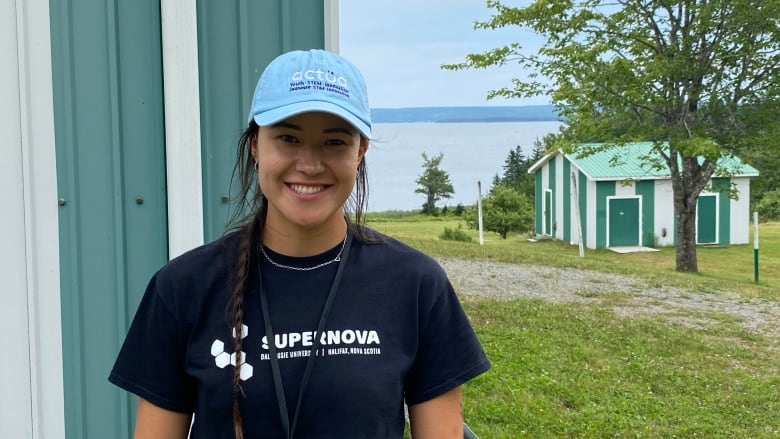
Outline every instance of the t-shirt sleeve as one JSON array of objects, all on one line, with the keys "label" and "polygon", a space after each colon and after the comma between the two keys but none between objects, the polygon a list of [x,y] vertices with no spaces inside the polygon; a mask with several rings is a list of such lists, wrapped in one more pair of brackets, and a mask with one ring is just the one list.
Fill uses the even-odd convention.
[{"label": "t-shirt sleeve", "polygon": [[419,349],[411,370],[406,379],[405,396],[407,403],[411,405],[427,401],[456,387],[485,372],[490,368],[490,364],[464,311],[450,283],[443,273],[428,287],[434,289],[429,303],[421,299],[420,332]]},{"label": "t-shirt sleeve", "polygon": [[193,412],[195,402],[195,386],[185,369],[187,332],[181,323],[181,316],[174,311],[169,298],[164,297],[165,286],[157,273],[150,281],[132,323],[114,366],[108,378],[110,382],[158,406],[169,410],[181,412]]}]

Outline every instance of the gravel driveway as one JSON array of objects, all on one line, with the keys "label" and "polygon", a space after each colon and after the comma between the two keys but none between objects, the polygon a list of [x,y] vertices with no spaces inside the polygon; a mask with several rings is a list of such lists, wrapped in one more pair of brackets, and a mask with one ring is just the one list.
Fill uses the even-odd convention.
[{"label": "gravel driveway", "polygon": [[[742,299],[735,295],[689,291],[675,287],[660,287],[650,286],[643,280],[627,276],[584,270],[543,266],[513,264],[489,261],[436,258],[447,273],[457,292],[464,296],[509,300],[518,298],[539,299],[557,303],[572,302],[589,302],[611,300],[619,305],[612,306],[616,313],[621,316],[650,315],[663,317],[670,321],[694,327],[705,327],[709,322],[707,312],[726,314],[736,318],[746,330],[768,337],[775,344],[780,341],[780,302],[761,299]],[[620,300],[612,300],[616,294],[620,294]]]}]

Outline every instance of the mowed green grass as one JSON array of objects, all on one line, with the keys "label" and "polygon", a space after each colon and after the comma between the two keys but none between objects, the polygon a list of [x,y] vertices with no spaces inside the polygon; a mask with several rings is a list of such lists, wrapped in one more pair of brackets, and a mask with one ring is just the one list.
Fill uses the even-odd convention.
[{"label": "mowed green grass", "polygon": [[[780,437],[780,352],[778,340],[747,332],[736,318],[723,314],[690,311],[690,318],[707,317],[708,326],[693,328],[643,317],[621,318],[612,313],[609,300],[590,304],[554,304],[536,300],[517,300],[509,302],[469,299],[463,304],[492,364],[491,371],[464,385],[464,417],[482,439],[503,438],[775,438]],[[753,283],[753,244],[719,248],[699,247],[699,274],[684,274],[674,271],[674,249],[663,249],[659,252],[632,254],[587,250],[581,259],[577,247],[554,241],[528,242],[525,235],[502,240],[496,234],[485,234],[485,245],[479,245],[476,231],[468,231],[475,241],[468,243],[442,241],[438,237],[446,227],[458,227],[457,219],[391,218],[374,217],[369,225],[435,256],[490,259],[516,263],[574,267],[638,276],[655,285],[675,285],[716,294],[735,293],[745,298],[780,299],[780,223],[760,225],[760,283]]]},{"label": "mowed green grass", "polygon": [[[754,268],[753,229],[749,230],[750,244],[723,246],[700,246],[697,251],[699,272],[695,274],[675,272],[675,249],[671,247],[661,248],[656,252],[620,254],[607,250],[584,250],[584,257],[580,257],[578,246],[553,240],[529,242],[527,235],[510,235],[505,241],[494,233],[487,232],[483,234],[484,245],[479,245],[478,231],[466,229],[464,223],[456,218],[427,218],[420,215],[396,218],[384,218],[381,213],[369,215],[369,226],[399,239],[434,256],[489,259],[507,262],[581,268],[639,276],[654,284],[679,286],[704,291],[723,291],[738,294],[746,298],[760,297],[780,300],[780,223],[768,223],[759,225],[759,283],[754,283]],[[460,223],[474,241],[467,243],[441,240],[439,236],[445,227],[456,228]]]}]

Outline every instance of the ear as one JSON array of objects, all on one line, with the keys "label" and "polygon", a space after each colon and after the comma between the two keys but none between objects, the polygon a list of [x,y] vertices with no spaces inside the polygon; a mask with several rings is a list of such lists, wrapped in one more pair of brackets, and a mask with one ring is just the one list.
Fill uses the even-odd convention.
[{"label": "ear", "polygon": [[369,146],[369,140],[365,138],[362,136],[360,136],[360,143],[358,157],[358,161],[361,161],[366,153]]},{"label": "ear", "polygon": [[252,139],[250,141],[250,153],[255,163],[257,163],[258,150],[258,134],[260,133],[256,133]]}]

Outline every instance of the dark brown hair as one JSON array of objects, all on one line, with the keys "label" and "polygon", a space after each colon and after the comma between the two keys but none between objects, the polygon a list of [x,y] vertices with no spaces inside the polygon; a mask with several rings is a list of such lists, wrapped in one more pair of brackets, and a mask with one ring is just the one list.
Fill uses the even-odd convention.
[{"label": "dark brown hair", "polygon": [[[240,410],[240,400],[244,395],[240,378],[242,343],[242,326],[244,322],[244,300],[252,270],[257,266],[258,245],[261,241],[267,210],[267,202],[257,183],[257,167],[251,152],[252,143],[256,140],[259,127],[253,120],[242,134],[237,144],[237,156],[232,178],[239,186],[239,191],[234,201],[234,205],[228,230],[235,231],[239,234],[238,255],[232,278],[231,294],[227,309],[227,316],[232,332],[236,362],[232,379],[233,393],[233,423],[236,439],[244,439],[243,428]],[[364,241],[373,241],[363,226],[365,221],[365,210],[367,206],[368,184],[364,155],[358,166],[355,185],[355,189],[345,204],[346,216],[351,233],[358,239]]]}]

